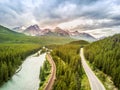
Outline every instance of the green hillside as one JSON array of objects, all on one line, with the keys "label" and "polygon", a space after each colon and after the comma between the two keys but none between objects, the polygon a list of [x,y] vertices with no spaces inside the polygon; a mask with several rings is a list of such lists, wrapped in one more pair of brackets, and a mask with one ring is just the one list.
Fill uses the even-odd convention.
[{"label": "green hillside", "polygon": [[118,35],[115,35],[111,37],[106,38],[102,40],[95,42],[87,46],[84,51],[85,51],[85,55],[86,59],[90,61],[93,65],[101,70],[105,73],[111,76],[113,81],[114,81],[114,83],[120,90],[120,34],[116,34]]},{"label": "green hillside", "polygon": [[82,47],[83,44],[83,46],[89,44],[89,42],[83,40],[79,40],[77,41],[73,41],[68,44],[72,44],[79,45],[79,43]]},{"label": "green hillside", "polygon": [[10,30],[7,28],[0,25],[0,43],[6,42],[7,40],[7,42],[15,40],[17,38],[24,36],[24,35]]},{"label": "green hillside", "polygon": [[63,44],[68,43],[75,40],[76,39],[68,38],[70,37],[65,37],[51,36],[37,36],[39,37],[33,36],[24,36],[26,37],[17,38],[19,39],[14,42],[23,43],[32,43],[44,45],[57,44]]},{"label": "green hillside", "polygon": [[36,36],[38,37],[34,36],[27,36],[23,34],[12,31],[9,29],[0,25],[0,43],[32,43],[44,45],[49,44],[63,44],[68,43],[72,41],[73,41],[75,40],[68,37],[64,37],[52,36]]}]

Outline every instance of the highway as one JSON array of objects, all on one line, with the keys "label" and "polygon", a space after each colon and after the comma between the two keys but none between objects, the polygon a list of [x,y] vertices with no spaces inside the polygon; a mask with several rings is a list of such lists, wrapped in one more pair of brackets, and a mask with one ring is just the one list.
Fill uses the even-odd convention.
[{"label": "highway", "polygon": [[81,48],[80,53],[82,65],[89,80],[91,88],[91,90],[106,90],[102,83],[101,82],[96,76],[92,70],[91,69],[86,62],[84,55],[84,51],[83,48]]}]

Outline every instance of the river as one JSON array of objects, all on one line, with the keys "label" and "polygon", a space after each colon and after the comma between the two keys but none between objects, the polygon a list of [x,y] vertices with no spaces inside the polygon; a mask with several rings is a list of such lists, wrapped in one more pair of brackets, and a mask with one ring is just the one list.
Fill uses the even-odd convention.
[{"label": "river", "polygon": [[45,61],[45,55],[47,54],[43,54],[38,56],[32,55],[26,58],[22,65],[22,69],[17,73],[14,75],[13,76],[11,79],[2,86],[1,85],[0,90],[38,90],[40,81],[39,78],[40,70],[40,66],[42,66],[44,61]]}]

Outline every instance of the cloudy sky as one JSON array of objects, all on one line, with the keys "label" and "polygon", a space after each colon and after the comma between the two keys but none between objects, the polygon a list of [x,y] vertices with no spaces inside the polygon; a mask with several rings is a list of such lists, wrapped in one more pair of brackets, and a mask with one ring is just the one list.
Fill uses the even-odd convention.
[{"label": "cloudy sky", "polygon": [[0,24],[8,27],[11,28],[24,25],[24,26],[28,26],[33,24],[37,24],[42,28],[53,28],[57,26],[63,28],[63,29],[67,29],[75,31],[75,30],[79,30],[79,32],[86,32],[91,34],[96,37],[99,37],[111,35],[115,33],[119,33],[120,31],[120,0],[0,0]]}]

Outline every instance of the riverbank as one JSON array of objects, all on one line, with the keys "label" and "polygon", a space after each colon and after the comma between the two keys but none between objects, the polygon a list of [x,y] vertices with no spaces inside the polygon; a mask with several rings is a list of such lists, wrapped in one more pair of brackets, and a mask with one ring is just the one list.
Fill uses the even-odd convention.
[{"label": "riverbank", "polygon": [[16,71],[25,59],[26,57],[36,52],[40,49],[41,46],[37,44],[1,44],[0,47],[0,86],[1,86],[9,80],[14,75]]},{"label": "riverbank", "polygon": [[[45,69],[43,70],[41,69],[42,72],[46,72],[46,75],[43,74],[45,73],[41,73],[40,77],[41,81],[43,79],[43,83],[40,84],[40,86],[39,90],[51,90],[53,86],[56,75],[56,67],[54,61],[53,61],[51,56],[49,55],[51,54],[47,54],[46,57],[47,61],[45,61],[45,63],[42,68]],[[45,67],[45,66],[47,66],[46,70]],[[50,73],[47,73],[48,72]],[[43,76],[44,76],[45,77],[43,77]]]},{"label": "riverbank", "polygon": [[41,71],[40,76],[40,86],[39,90],[43,90],[46,85],[47,84],[50,77],[50,72],[51,74],[50,69],[51,71],[51,66],[46,57],[46,61],[45,59],[44,63],[42,67],[40,67],[40,73]]},{"label": "riverbank", "polygon": [[45,58],[46,54],[42,54],[38,56],[33,56],[36,54],[32,55],[28,57],[24,60],[22,64],[22,68],[18,73],[14,74],[12,78],[2,86],[1,85],[0,90],[38,90],[40,81],[39,78],[40,70],[40,66],[42,66],[44,61],[45,61]]}]

